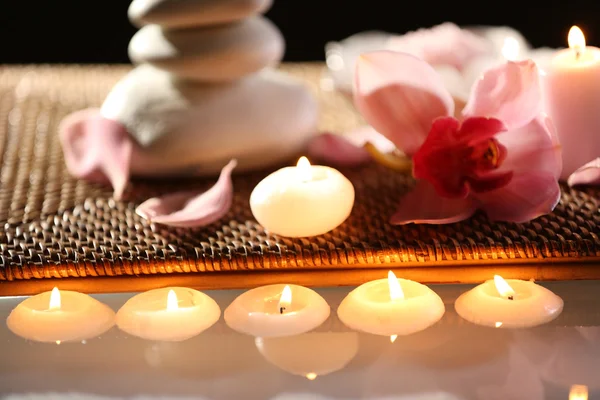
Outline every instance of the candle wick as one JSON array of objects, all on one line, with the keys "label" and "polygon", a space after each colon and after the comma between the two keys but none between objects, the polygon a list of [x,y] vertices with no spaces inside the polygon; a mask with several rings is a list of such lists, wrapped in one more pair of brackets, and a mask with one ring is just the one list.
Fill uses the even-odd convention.
[{"label": "candle wick", "polygon": [[511,296],[508,296],[508,300],[514,300],[514,299],[513,295],[509,295]]},{"label": "candle wick", "polygon": [[280,306],[280,314],[284,314],[282,313],[284,312],[286,308],[282,306]]}]

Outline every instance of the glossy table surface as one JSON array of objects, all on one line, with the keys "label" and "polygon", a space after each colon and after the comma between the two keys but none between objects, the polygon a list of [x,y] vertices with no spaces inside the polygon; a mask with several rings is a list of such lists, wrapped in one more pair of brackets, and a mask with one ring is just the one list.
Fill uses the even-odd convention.
[{"label": "glossy table surface", "polygon": [[[223,318],[207,331],[187,341],[175,343],[158,343],[131,337],[114,327],[100,337],[76,343],[48,344],[30,342],[14,335],[3,323],[0,327],[0,392],[4,397],[14,399],[124,398],[149,399],[167,398],[178,399],[385,399],[446,400],[474,399],[489,400],[593,399],[600,395],[600,282],[594,281],[541,283],[565,299],[565,309],[558,319],[544,326],[529,329],[513,330],[477,327],[461,319],[454,311],[453,301],[472,285],[431,285],[446,303],[446,314],[439,323],[420,333],[398,338],[392,343],[390,338],[349,331],[336,317],[336,307],[351,288],[317,289],[331,305],[331,318],[312,333],[281,339],[258,339],[234,332],[225,325]],[[205,291],[224,309],[241,291]],[[94,296],[116,310],[133,294],[107,294]],[[0,297],[0,315],[3,321],[23,297]]]}]

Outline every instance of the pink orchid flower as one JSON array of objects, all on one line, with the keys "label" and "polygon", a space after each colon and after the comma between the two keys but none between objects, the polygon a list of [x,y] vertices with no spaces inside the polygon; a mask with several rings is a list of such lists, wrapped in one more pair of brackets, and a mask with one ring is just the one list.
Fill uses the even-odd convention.
[{"label": "pink orchid flower", "polygon": [[[542,102],[538,69],[533,61],[511,62],[490,70],[473,86],[470,97],[459,118],[455,117],[455,105],[452,97],[444,86],[441,78],[429,64],[409,54],[386,51],[363,54],[357,63],[354,93],[356,106],[368,123],[378,132],[394,143],[399,150],[412,159],[413,174],[417,181],[415,188],[401,199],[397,210],[390,220],[395,224],[418,223],[442,224],[456,222],[468,218],[478,209],[483,210],[491,220],[525,222],[552,211],[560,199],[558,180],[562,167],[559,145],[550,119],[541,112]],[[329,151],[335,153],[343,148],[333,143]]]}]

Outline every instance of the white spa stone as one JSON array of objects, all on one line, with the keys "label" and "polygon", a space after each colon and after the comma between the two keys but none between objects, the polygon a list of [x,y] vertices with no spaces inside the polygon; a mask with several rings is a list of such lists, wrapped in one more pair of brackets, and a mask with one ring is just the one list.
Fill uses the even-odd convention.
[{"label": "white spa stone", "polygon": [[167,28],[180,28],[197,26],[223,24],[236,21],[254,15],[266,12],[272,4],[272,0],[135,0],[129,5],[128,15],[131,22],[138,27],[148,24],[158,24]]},{"label": "white spa stone", "polygon": [[280,62],[284,54],[285,42],[277,27],[264,17],[251,17],[240,22],[224,25],[171,31],[165,30],[158,25],[147,25],[137,32],[129,43],[129,58],[136,64],[149,63],[182,77],[200,81],[231,81],[256,72],[268,66],[274,66]]},{"label": "white spa stone", "polygon": [[281,72],[268,69],[234,83],[220,84],[202,84],[179,81],[173,75],[148,65],[142,65],[133,70],[114,86],[102,105],[101,112],[104,117],[121,122],[143,147],[147,157],[141,162],[134,162],[130,171],[135,175],[154,176],[180,174],[190,171],[197,175],[209,175],[217,173],[232,157],[238,160],[237,171],[259,168],[282,162],[301,151],[309,137],[316,131],[318,108],[315,100],[300,82]]}]

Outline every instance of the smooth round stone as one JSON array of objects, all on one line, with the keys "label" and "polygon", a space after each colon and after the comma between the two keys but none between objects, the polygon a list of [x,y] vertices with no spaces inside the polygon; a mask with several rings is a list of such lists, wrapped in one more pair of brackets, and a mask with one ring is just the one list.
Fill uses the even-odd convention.
[{"label": "smooth round stone", "polygon": [[128,14],[131,23],[138,27],[149,24],[158,24],[165,28],[183,28],[222,24],[237,21],[253,15],[264,13],[272,6],[272,0],[135,0],[129,5]]},{"label": "smooth round stone", "polygon": [[241,22],[215,27],[168,31],[157,25],[148,25],[137,32],[129,43],[129,57],[135,64],[148,63],[182,77],[200,81],[231,81],[256,72],[268,66],[274,65],[280,62],[284,54],[285,42],[279,30],[268,20],[262,17],[253,17]]},{"label": "smooth round stone", "polygon": [[318,109],[316,102],[303,84],[284,73],[269,69],[232,83],[204,84],[178,80],[171,74],[148,65],[143,65],[136,68],[115,85],[103,104],[101,111],[103,116],[122,123],[144,148],[144,159],[135,161],[131,167],[133,174],[151,176],[193,173],[199,175],[216,174],[232,157],[238,160],[236,171],[265,167],[287,161],[301,152],[309,138],[316,132]]}]

